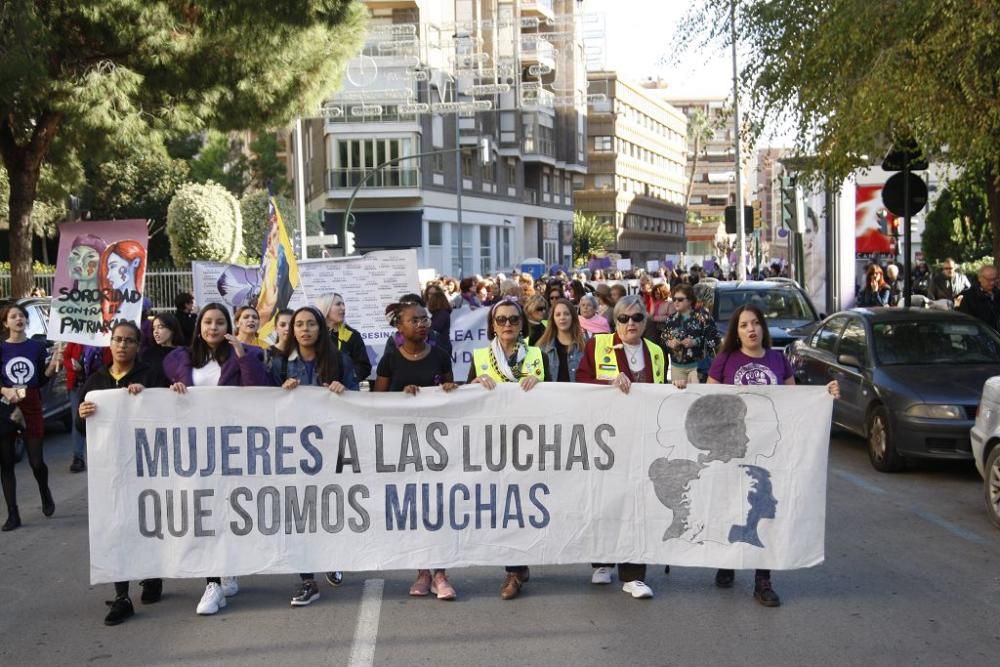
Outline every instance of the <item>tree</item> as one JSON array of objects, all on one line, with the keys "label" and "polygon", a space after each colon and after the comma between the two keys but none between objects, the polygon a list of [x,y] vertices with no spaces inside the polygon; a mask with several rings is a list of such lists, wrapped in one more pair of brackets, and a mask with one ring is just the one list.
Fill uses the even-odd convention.
[{"label": "tree", "polygon": [[988,184],[985,175],[980,171],[967,171],[951,182],[938,198],[933,209],[926,216],[924,232],[922,236],[922,249],[932,265],[950,256],[960,262],[971,262],[991,253],[991,236],[987,213],[986,191]]},{"label": "tree", "polygon": [[712,138],[714,134],[714,128],[710,123],[708,116],[700,109],[694,109],[688,117],[687,135],[688,143],[692,148],[692,164],[685,197],[685,205],[690,206],[692,192],[699,160],[705,149],[704,147]]},{"label": "tree", "polygon": [[[756,136],[768,121],[776,128],[788,124],[795,129],[797,153],[811,158],[800,176],[813,182],[826,179],[839,180],[882,159],[895,140],[911,138],[932,158],[983,170],[987,178],[987,198],[994,256],[1000,256],[1000,75],[1000,19],[995,0],[898,0],[889,3],[864,0],[771,0],[767,2],[738,2],[736,24],[743,68],[740,77],[750,131]],[[696,49],[710,43],[729,43],[731,0],[701,0],[692,7],[673,43],[692,44]]]},{"label": "tree", "polygon": [[196,133],[211,127],[223,131],[282,126],[297,115],[315,110],[324,96],[338,87],[345,62],[358,51],[363,35],[364,4],[347,0],[281,0],[240,4],[227,0],[54,0],[45,3],[26,0],[7,0],[0,11],[0,155],[8,173],[10,234],[13,292],[20,293],[31,285],[31,216],[43,163],[56,164],[63,156],[52,150],[60,136],[81,155],[112,145],[163,142],[169,133]]},{"label": "tree", "polygon": [[266,132],[257,136],[250,146],[251,155],[250,162],[250,168],[253,184],[260,188],[266,188],[270,185],[272,193],[288,196],[291,194],[290,184],[287,179],[287,169],[285,164],[278,156],[279,143],[276,132]]},{"label": "tree", "polygon": [[221,185],[210,182],[206,184],[188,183],[179,189],[170,203],[167,214],[167,230],[170,240],[171,253],[177,265],[184,265],[196,260],[235,262],[243,250],[243,234],[242,218],[239,203],[231,193]]},{"label": "tree", "polygon": [[585,264],[591,254],[598,254],[605,253],[616,240],[615,231],[612,226],[599,220],[596,216],[586,215],[578,211],[574,215],[573,238],[574,264]]},{"label": "tree", "polygon": [[164,258],[169,251],[166,227],[168,206],[180,186],[189,180],[189,168],[185,161],[171,158],[163,152],[154,151],[135,155],[130,155],[100,163],[94,169],[89,181],[89,189],[85,199],[92,219],[146,219],[151,243],[149,253],[151,258]]},{"label": "tree", "polygon": [[242,196],[250,183],[250,162],[244,152],[243,142],[237,133],[228,134],[212,130],[208,133],[198,153],[190,162],[191,181],[201,183],[215,182],[224,186],[236,197]]}]

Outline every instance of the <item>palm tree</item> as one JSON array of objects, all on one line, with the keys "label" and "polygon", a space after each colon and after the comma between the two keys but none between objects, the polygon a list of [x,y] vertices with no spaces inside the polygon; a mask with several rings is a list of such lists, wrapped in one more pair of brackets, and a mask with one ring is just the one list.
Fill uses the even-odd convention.
[{"label": "palm tree", "polygon": [[691,171],[686,191],[685,204],[689,206],[699,159],[704,147],[711,139],[714,133],[714,128],[705,112],[700,109],[693,109],[688,117],[687,137],[689,146],[692,146],[692,162]]}]

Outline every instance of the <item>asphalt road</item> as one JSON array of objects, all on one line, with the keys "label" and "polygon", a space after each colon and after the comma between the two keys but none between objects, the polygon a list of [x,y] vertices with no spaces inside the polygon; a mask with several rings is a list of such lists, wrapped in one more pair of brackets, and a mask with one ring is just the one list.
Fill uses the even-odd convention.
[{"label": "asphalt road", "polygon": [[215,617],[197,617],[194,612],[204,584],[196,580],[166,581],[163,601],[144,607],[134,586],[135,616],[119,627],[103,626],[104,600],[113,597],[111,585],[89,586],[85,475],[69,474],[69,436],[52,432],[46,446],[58,511],[45,520],[26,461],[18,466],[23,529],[0,535],[0,665],[304,665],[812,665],[995,665],[1000,663],[1000,535],[984,516],[981,481],[972,465],[927,464],[890,477],[872,470],[861,440],[841,435],[831,440],[826,563],[808,570],[774,574],[774,583],[784,602],[780,609],[761,608],[751,597],[752,573],[739,573],[733,590],[716,589],[712,570],[651,567],[647,581],[657,593],[653,600],[633,600],[616,586],[591,586],[588,565],[532,568],[532,579],[519,599],[500,601],[501,568],[469,568],[450,572],[460,600],[451,603],[407,597],[412,571],[349,573],[340,589],[321,584],[322,598],[305,609],[288,606],[296,576],[241,577],[241,592]]}]

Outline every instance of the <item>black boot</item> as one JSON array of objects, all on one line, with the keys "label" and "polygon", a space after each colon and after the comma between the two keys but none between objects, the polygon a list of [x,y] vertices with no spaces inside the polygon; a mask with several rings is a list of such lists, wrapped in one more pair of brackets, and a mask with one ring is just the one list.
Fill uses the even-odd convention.
[{"label": "black boot", "polygon": [[7,520],[0,529],[5,532],[13,530],[21,526],[21,520],[17,506],[13,506],[9,511]]},{"label": "black boot", "polygon": [[779,607],[781,603],[779,595],[772,589],[770,577],[755,577],[754,598],[762,605],[768,607]]},{"label": "black boot", "polygon": [[47,517],[51,517],[55,510],[55,503],[48,485],[40,488],[40,493],[42,504],[42,513]]}]

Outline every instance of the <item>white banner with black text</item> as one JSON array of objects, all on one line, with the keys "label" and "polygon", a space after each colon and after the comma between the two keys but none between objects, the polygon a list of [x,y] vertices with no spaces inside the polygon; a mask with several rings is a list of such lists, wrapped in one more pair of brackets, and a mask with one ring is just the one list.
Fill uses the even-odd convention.
[{"label": "white banner with black text", "polygon": [[159,577],[177,578],[339,570],[354,571],[439,567],[625,562],[735,568],[793,569],[815,565],[823,560],[828,445],[832,400],[823,387],[632,386],[629,396],[609,386],[543,383],[528,392],[508,384],[490,392],[475,384],[446,393],[436,387],[417,394],[348,392],[338,396],[322,388],[191,388],[186,396],[155,388],[133,396],[120,389],[89,394],[99,409],[88,421],[89,514],[92,583]]}]

